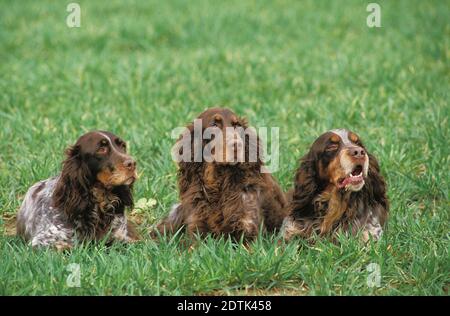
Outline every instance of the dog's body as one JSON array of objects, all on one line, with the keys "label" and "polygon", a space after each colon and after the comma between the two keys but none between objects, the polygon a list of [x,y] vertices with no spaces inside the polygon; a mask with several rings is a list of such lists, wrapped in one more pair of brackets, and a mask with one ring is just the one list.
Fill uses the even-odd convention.
[{"label": "dog's body", "polygon": [[52,246],[61,249],[71,248],[76,241],[93,241],[102,239],[108,236],[110,241],[117,240],[128,242],[137,239],[137,234],[128,222],[125,213],[125,208],[133,205],[132,190],[132,184],[136,178],[135,163],[126,152],[124,142],[111,133],[98,131],[85,134],[79,139],[75,145],[67,150],[67,158],[64,162],[61,174],[56,177],[41,181],[32,186],[27,193],[17,216],[17,233],[28,241],[33,246]]},{"label": "dog's body", "polygon": [[[187,230],[188,234],[198,233],[203,234],[210,233],[215,236],[228,235],[235,238],[240,238],[243,234],[246,239],[252,239],[257,235],[262,223],[265,230],[272,232],[280,228],[285,215],[284,211],[286,204],[283,193],[274,179],[270,174],[261,172],[262,162],[259,155],[255,161],[250,161],[250,151],[258,151],[259,145],[258,140],[252,145],[248,137],[243,137],[233,132],[232,139],[223,140],[218,138],[208,141],[199,142],[203,153],[202,162],[184,161],[179,162],[178,181],[180,197],[180,203],[174,206],[168,216],[156,228],[161,233],[168,232],[172,233],[183,227]],[[215,108],[206,111],[199,116],[202,121],[202,131],[209,127],[224,131],[227,127],[247,128],[246,122],[227,109]],[[218,150],[213,153],[213,158],[208,162],[203,160],[205,156],[205,148],[214,142]],[[240,161],[234,161],[241,151],[244,159]],[[194,136],[193,125],[188,127],[188,133]],[[189,139],[189,146],[194,146],[195,140]]]},{"label": "dog's body", "polygon": [[184,226],[189,234],[198,233],[202,234],[210,233],[216,236],[229,235],[237,239],[244,235],[247,239],[255,238],[263,221],[265,230],[273,232],[281,227],[283,217],[282,210],[285,203],[281,190],[270,175],[266,174],[255,175],[251,172],[244,172],[237,176],[232,172],[218,168],[208,172],[216,173],[219,180],[206,184],[200,179],[195,180],[196,184],[191,186],[181,197],[181,203],[174,206],[167,218],[162,221],[158,228],[161,233],[165,230],[173,232]]}]

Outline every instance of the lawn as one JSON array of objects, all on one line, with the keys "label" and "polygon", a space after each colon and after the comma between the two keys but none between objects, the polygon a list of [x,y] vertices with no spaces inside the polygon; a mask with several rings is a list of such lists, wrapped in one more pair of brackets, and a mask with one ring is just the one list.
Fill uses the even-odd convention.
[{"label": "lawn", "polygon": [[[66,23],[68,1],[0,1],[0,295],[56,294],[61,295],[197,295],[201,294],[334,295],[447,295],[450,283],[449,236],[449,175],[450,153],[449,113],[450,1],[377,1],[382,8],[381,28],[369,28],[366,23],[368,1],[137,1],[125,4],[121,1],[81,1],[81,28],[69,28]],[[59,173],[64,149],[86,131],[97,129],[110,130],[129,141],[131,152],[138,161],[140,177],[135,186],[135,199],[156,200],[156,206],[146,205],[131,212],[143,233],[167,212],[177,199],[176,166],[170,155],[172,129],[186,124],[206,108],[215,105],[223,105],[248,118],[252,126],[280,127],[280,168],[274,175],[286,191],[290,187],[300,158],[319,134],[332,128],[345,127],[358,133],[378,159],[387,182],[391,208],[387,231],[380,242],[365,245],[345,236],[336,245],[325,240],[310,244],[298,240],[283,247],[277,246],[278,236],[263,235],[248,249],[225,240],[206,239],[189,251],[177,238],[156,242],[148,240],[127,247],[118,245],[108,248],[101,245],[80,247],[67,254],[43,249],[33,250],[12,234],[14,216],[29,185]],[[78,264],[81,272],[80,287],[70,287],[70,264]],[[380,277],[378,284],[374,282],[378,268]]]}]

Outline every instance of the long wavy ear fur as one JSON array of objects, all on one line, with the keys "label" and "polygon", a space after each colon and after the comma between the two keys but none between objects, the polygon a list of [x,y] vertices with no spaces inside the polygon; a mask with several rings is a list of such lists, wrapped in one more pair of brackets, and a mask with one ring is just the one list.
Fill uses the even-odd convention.
[{"label": "long wavy ear fur", "polygon": [[[129,185],[123,185],[117,187],[113,189],[113,191],[119,198],[123,206],[133,208],[134,204],[133,199],[133,195],[132,191],[133,189],[132,185],[128,186]],[[119,211],[123,211],[123,207],[122,209]]]},{"label": "long wavy ear fur", "polygon": [[[263,166],[263,154],[261,146],[261,141],[257,132],[255,129],[249,128],[248,122],[246,118],[240,117],[239,121],[243,129],[247,131],[244,142],[245,144],[245,161],[244,165],[250,166],[250,167],[259,169],[262,164]],[[256,156],[256,161],[253,160]],[[252,159],[250,163],[250,158]]]},{"label": "long wavy ear fur", "polygon": [[383,210],[381,216],[381,221],[384,222],[387,218],[388,213],[389,209],[389,202],[386,194],[387,190],[387,186],[385,181],[381,174],[379,165],[377,159],[372,155],[368,153],[369,159],[369,163],[368,178],[365,187],[369,195],[369,202],[373,204],[377,204],[381,206]]},{"label": "long wavy ear fur", "polygon": [[66,159],[64,160],[61,174],[53,195],[53,205],[64,212],[69,218],[73,218],[77,214],[82,212],[89,207],[90,199],[90,188],[93,180],[89,168],[81,159],[79,146],[71,146],[66,151]]},{"label": "long wavy ear fur", "polygon": [[[181,161],[178,163],[179,167],[178,174],[178,182],[180,193],[181,194],[187,191],[192,182],[197,178],[201,168],[202,164],[201,162],[194,162],[194,126],[195,125],[191,124],[187,126],[187,131],[181,135],[177,142],[187,141],[184,137],[188,136],[185,134],[190,134],[191,139],[190,140],[191,158],[189,162]],[[180,149],[180,154],[183,154],[183,146]],[[203,147],[202,147],[197,150],[203,150]]]},{"label": "long wavy ear fur", "polygon": [[310,216],[314,213],[313,199],[316,195],[319,188],[315,167],[315,159],[314,155],[311,151],[303,157],[299,168],[296,173],[294,191],[290,208],[290,213],[298,218]]}]

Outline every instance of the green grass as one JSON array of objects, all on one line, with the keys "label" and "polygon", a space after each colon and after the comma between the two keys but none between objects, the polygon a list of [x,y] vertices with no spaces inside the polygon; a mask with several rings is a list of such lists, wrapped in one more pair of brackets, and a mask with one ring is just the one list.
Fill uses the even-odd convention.
[{"label": "green grass", "polygon": [[[382,29],[366,27],[367,1],[139,1],[126,5],[119,1],[81,1],[81,28],[68,28],[65,23],[67,1],[0,1],[0,215],[6,219],[16,212],[29,185],[59,172],[64,148],[88,130],[101,129],[113,131],[130,142],[131,153],[138,159],[141,177],[135,187],[135,198],[156,199],[158,205],[141,213],[143,230],[163,216],[177,199],[176,165],[170,160],[171,130],[190,121],[206,107],[221,104],[248,118],[253,126],[280,126],[280,170],[274,174],[284,189],[290,188],[299,158],[318,135],[331,128],[345,127],[356,131],[379,160],[388,184],[391,212],[387,231],[380,243],[365,245],[344,237],[338,246],[322,240],[313,246],[296,241],[283,248],[275,246],[277,237],[263,236],[248,250],[224,240],[205,240],[189,252],[176,239],[157,243],[149,240],[126,247],[116,245],[109,250],[100,245],[75,249],[69,255],[47,250],[32,250],[16,237],[0,236],[0,295],[21,294],[167,294],[283,294],[306,295],[447,295],[450,282],[449,237],[449,77],[450,1],[378,1],[382,8]],[[70,262],[81,265],[81,288],[68,288],[66,282]],[[381,271],[381,287],[367,287],[367,266],[370,262],[379,264]],[[7,221],[0,220],[0,232],[7,229]]]}]

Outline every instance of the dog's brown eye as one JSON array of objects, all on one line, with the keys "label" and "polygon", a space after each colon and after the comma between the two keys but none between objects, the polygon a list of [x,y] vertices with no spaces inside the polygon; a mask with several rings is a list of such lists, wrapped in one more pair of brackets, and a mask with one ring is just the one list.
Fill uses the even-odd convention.
[{"label": "dog's brown eye", "polygon": [[99,144],[99,148],[97,149],[97,153],[102,154],[104,154],[108,152],[108,142],[105,140],[101,140]]},{"label": "dog's brown eye", "polygon": [[126,149],[126,143],[122,140],[118,138],[115,140],[115,144],[121,148],[124,149]]},{"label": "dog's brown eye", "polygon": [[97,151],[97,153],[102,154],[106,154],[108,151],[108,147],[104,146],[101,146]]}]

